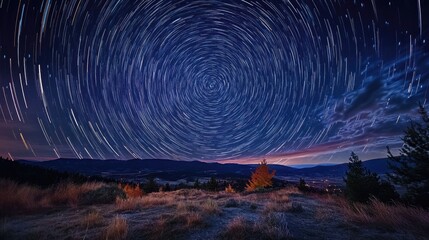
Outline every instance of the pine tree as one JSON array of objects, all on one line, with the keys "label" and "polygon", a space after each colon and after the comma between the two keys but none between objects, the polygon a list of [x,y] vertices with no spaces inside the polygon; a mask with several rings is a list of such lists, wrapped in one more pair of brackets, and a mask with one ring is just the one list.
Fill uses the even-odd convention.
[{"label": "pine tree", "polygon": [[362,162],[353,151],[349,160],[348,166],[348,170],[344,179],[346,186],[346,195],[349,200],[353,202],[368,202],[371,197],[374,197],[384,202],[388,202],[397,197],[397,195],[392,185],[385,181],[381,181],[378,175],[369,171],[369,170],[364,167]]},{"label": "pine tree", "polygon": [[406,188],[405,200],[412,204],[424,207],[429,209],[429,117],[424,107],[420,104],[419,109],[419,113],[421,117],[421,123],[413,121],[411,123],[405,131],[405,135],[402,139],[403,141],[403,145],[399,151],[400,155],[395,157],[391,152],[389,147],[387,147],[389,162],[389,166],[392,170],[392,173],[388,175],[390,180],[394,183],[402,186]]},{"label": "pine tree", "polygon": [[211,191],[217,191],[218,189],[218,183],[215,177],[213,175],[210,180],[207,183],[207,189]]},{"label": "pine tree", "polygon": [[153,177],[151,177],[147,180],[149,181],[143,186],[143,191],[146,193],[157,192],[159,190],[159,186],[158,185]]},{"label": "pine tree", "polygon": [[355,202],[367,202],[370,196],[370,192],[367,186],[366,182],[377,181],[379,180],[371,178],[368,172],[364,167],[362,162],[353,151],[349,159],[348,167],[348,171],[346,172],[346,176],[344,180],[346,184],[346,195],[349,200]]},{"label": "pine tree", "polygon": [[166,183],[163,190],[164,191],[166,192],[171,191],[171,187],[169,183]]},{"label": "pine tree", "polygon": [[194,183],[194,187],[193,185],[194,188],[199,189],[201,187],[199,181],[199,179],[196,179]]},{"label": "pine tree", "polygon": [[304,192],[309,190],[309,187],[303,178],[300,178],[299,185],[298,183],[298,188],[299,190]]},{"label": "pine tree", "polygon": [[275,171],[274,170],[270,172],[266,160],[264,159],[251,175],[251,178],[246,186],[246,191],[253,191],[261,189],[272,186],[272,179],[275,175]]}]

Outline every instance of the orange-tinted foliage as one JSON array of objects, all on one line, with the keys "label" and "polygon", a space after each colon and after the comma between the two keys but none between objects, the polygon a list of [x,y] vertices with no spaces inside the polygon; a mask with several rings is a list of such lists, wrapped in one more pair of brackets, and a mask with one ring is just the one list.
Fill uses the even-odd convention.
[{"label": "orange-tinted foliage", "polygon": [[272,179],[275,175],[275,171],[274,170],[270,172],[266,160],[264,159],[252,174],[251,178],[246,186],[246,191],[254,191],[263,188],[272,186]]},{"label": "orange-tinted foliage", "polygon": [[131,186],[133,185],[128,184],[122,185],[124,184],[120,184],[120,188],[124,191],[128,199],[129,198],[135,198],[143,196],[143,192],[140,187],[139,185]]},{"label": "orange-tinted foliage", "polygon": [[225,189],[225,192],[228,193],[235,193],[236,192],[232,186],[231,185],[230,183]]}]

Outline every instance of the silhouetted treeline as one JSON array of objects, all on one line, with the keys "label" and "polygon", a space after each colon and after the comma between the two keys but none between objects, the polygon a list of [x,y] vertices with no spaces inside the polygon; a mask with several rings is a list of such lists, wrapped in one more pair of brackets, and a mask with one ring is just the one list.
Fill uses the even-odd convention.
[{"label": "silhouetted treeline", "polygon": [[86,176],[79,174],[75,173],[61,172],[55,170],[34,166],[29,165],[21,163],[0,157],[0,178],[12,180],[18,183],[25,183],[42,187],[48,187],[52,185],[57,184],[61,182],[68,181],[74,183],[82,183],[94,181],[110,183],[111,182],[117,182],[117,181],[110,179],[98,176]]},{"label": "silhouetted treeline", "polygon": [[[219,180],[216,179],[216,177],[212,176],[209,181],[205,182],[200,182],[200,180],[195,178],[193,186],[189,186],[186,188],[192,188],[205,190],[212,191],[224,191],[227,186],[230,185],[234,189],[239,192],[245,191],[246,185],[248,181],[248,179],[231,178]],[[277,179],[274,178],[272,188],[281,188],[287,186],[288,184],[287,182]]]}]

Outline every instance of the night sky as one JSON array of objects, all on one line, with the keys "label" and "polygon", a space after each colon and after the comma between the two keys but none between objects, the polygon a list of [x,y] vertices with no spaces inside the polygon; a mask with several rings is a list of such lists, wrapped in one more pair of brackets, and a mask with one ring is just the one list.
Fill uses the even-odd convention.
[{"label": "night sky", "polygon": [[363,159],[386,157],[386,145],[396,149],[401,146],[401,135],[411,119],[417,119],[418,103],[426,104],[429,92],[429,0],[370,1],[344,0],[321,1],[317,0],[233,0],[229,1],[207,0],[134,0],[91,1],[87,0],[0,0],[0,155],[14,159],[92,158],[105,159],[158,158],[248,163],[258,162],[265,157],[269,163],[287,164],[345,162],[353,150]]}]

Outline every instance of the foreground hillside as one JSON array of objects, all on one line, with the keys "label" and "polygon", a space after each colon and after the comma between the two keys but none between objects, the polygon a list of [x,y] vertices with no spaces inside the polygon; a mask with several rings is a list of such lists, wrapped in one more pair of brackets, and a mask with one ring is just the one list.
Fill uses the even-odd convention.
[{"label": "foreground hillside", "polygon": [[[208,192],[200,190],[180,190],[169,192],[160,192],[142,195],[131,191],[123,199],[118,195],[113,202],[102,204],[92,201],[82,202],[80,199],[99,189],[112,188],[117,186],[103,184],[77,185],[54,189],[63,190],[55,199],[49,189],[39,189],[26,185],[17,185],[10,181],[2,181],[3,194],[0,198],[0,207],[4,208],[15,201],[19,204],[33,204],[33,208],[29,208],[25,211],[2,212],[0,230],[0,239],[202,239],[206,240],[211,239],[424,239],[429,233],[429,213],[421,210],[396,206],[387,206],[378,202],[366,207],[359,205],[353,210],[342,198],[323,195],[304,194],[292,187],[260,193],[244,193]],[[8,203],[6,195],[15,192],[17,198],[9,197]],[[50,196],[43,195],[43,191],[49,191]],[[31,198],[35,194],[42,194],[35,198]]]}]

